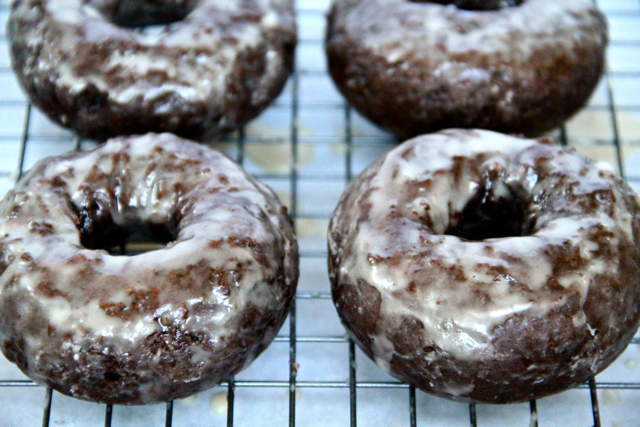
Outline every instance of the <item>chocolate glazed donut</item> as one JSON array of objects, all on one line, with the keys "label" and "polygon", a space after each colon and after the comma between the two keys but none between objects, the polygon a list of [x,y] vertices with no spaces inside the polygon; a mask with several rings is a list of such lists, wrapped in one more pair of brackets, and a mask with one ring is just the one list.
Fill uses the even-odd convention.
[{"label": "chocolate glazed donut", "polygon": [[[77,398],[107,403],[142,404],[172,400],[212,387],[248,366],[272,341],[285,319],[294,297],[298,276],[298,250],[291,221],[271,189],[255,181],[235,163],[217,151],[165,134],[113,139],[97,149],[42,160],[27,173],[0,204],[0,346],[5,356],[36,382]],[[131,256],[111,255],[104,250],[124,242],[128,235],[142,231],[165,243],[161,249]]]},{"label": "chocolate glazed donut", "polygon": [[640,322],[640,201],[626,184],[580,155],[542,139],[538,141],[510,137],[488,131],[454,130],[415,138],[394,149],[363,172],[347,187],[329,225],[329,268],[334,302],[343,324],[363,351],[383,369],[424,391],[460,401],[498,403],[526,401],[579,385],[606,368],[628,346]]},{"label": "chocolate glazed donut", "polygon": [[33,102],[50,118],[64,126],[72,128],[80,135],[100,140],[119,135],[140,134],[148,132],[171,132],[194,140],[207,140],[237,128],[260,113],[280,93],[292,69],[297,34],[292,0],[234,0],[221,2],[213,0],[18,0],[13,3],[7,31],[11,47],[12,65],[20,82]]},{"label": "chocolate glazed donut", "polygon": [[607,33],[605,19],[597,9],[593,0],[489,0],[424,1],[398,0],[337,0],[330,11],[326,42],[329,70],[338,88],[356,109],[375,124],[403,138],[448,128],[480,128],[515,134],[536,135],[557,127],[584,105],[595,87],[603,70]]}]

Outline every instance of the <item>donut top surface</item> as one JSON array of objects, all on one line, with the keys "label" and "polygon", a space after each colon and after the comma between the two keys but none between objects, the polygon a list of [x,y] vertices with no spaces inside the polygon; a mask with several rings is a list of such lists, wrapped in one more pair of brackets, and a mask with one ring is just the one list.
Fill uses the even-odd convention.
[{"label": "donut top surface", "polygon": [[[363,46],[387,61],[390,66],[423,62],[429,70],[435,68],[434,73],[460,80],[490,79],[485,70],[488,56],[492,58],[489,62],[515,67],[530,60],[532,51],[541,53],[560,44],[564,45],[560,51],[578,53],[582,44],[606,46],[606,33],[602,32],[603,22],[593,0],[525,0],[522,4],[485,11],[463,9],[451,4],[441,4],[434,2],[399,0],[339,0],[336,4],[334,31],[350,39],[358,41]],[[553,55],[544,55],[535,61],[553,60]],[[469,69],[474,60],[479,62],[477,69]],[[572,62],[580,58],[565,57],[565,61]],[[467,62],[463,67],[458,62]]]},{"label": "donut top surface", "polygon": [[[431,342],[444,353],[468,361],[498,358],[497,332],[514,318],[543,319],[567,306],[575,329],[583,328],[590,339],[598,333],[598,327],[615,329],[614,325],[591,326],[588,319],[599,319],[610,307],[596,308],[586,297],[615,282],[637,289],[640,260],[640,206],[637,196],[608,170],[601,168],[574,152],[545,141],[520,139],[486,131],[453,130],[416,138],[392,150],[353,181],[343,196],[330,225],[329,246],[333,259],[332,280],[334,287],[365,282],[379,293],[381,299],[371,298],[381,312],[362,319],[376,362],[388,371],[399,344],[392,341],[393,334],[418,334],[425,339],[406,337],[407,342]],[[419,319],[424,328],[416,331],[399,324],[402,319]],[[618,320],[626,322],[637,318],[636,307],[626,307]],[[454,396],[467,394],[466,386],[447,391]],[[599,355],[581,362],[595,365],[606,356]],[[625,332],[630,340],[635,329]],[[349,311],[349,302],[339,302]],[[542,343],[537,351],[544,352]]]},{"label": "donut top surface", "polygon": [[[147,102],[165,98],[170,94],[177,94],[186,101],[201,101],[225,96],[229,82],[227,78],[238,61],[242,61],[243,52],[264,49],[265,42],[273,37],[295,43],[295,24],[291,0],[252,0],[246,1],[224,0],[171,0],[134,2],[127,0],[19,0],[14,3],[9,27],[11,35],[21,33],[25,40],[25,49],[33,55],[25,63],[24,76],[49,69],[48,79],[53,80],[57,89],[79,94],[89,86],[95,87],[113,102],[125,104],[137,99]],[[270,79],[279,66],[280,56],[267,50],[265,54],[268,59],[264,79]],[[171,98],[157,104],[156,109],[173,108]],[[258,91],[253,96],[258,99],[267,95]]]},{"label": "donut top surface", "polygon": [[447,0],[429,1],[407,0],[335,0],[329,13],[326,46],[329,71],[339,90],[364,117],[403,139],[450,128],[488,129],[508,134],[541,135],[557,127],[586,104],[603,72],[606,45],[608,41],[606,21],[593,0],[537,0],[509,1]]},{"label": "donut top surface", "polygon": [[[34,166],[0,204],[0,336],[6,356],[13,360],[32,378],[80,398],[121,403],[143,403],[176,398],[216,384],[249,364],[266,347],[281,326],[295,292],[298,272],[297,246],[290,219],[272,191],[249,176],[236,163],[214,150],[165,134],[115,139],[94,150],[45,159]],[[104,249],[125,242],[127,235],[142,229],[163,231],[167,245],[160,249],[131,256],[110,255]],[[103,383],[110,375],[120,379],[133,374],[132,389],[115,391],[109,388],[118,381]],[[88,377],[70,385],[54,367],[59,364],[71,367],[72,372]]]}]

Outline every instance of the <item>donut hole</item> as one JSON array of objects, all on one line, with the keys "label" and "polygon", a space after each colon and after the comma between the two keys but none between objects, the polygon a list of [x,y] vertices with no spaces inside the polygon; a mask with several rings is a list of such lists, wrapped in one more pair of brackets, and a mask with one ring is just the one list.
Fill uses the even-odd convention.
[{"label": "donut hole", "polygon": [[[126,255],[135,255],[141,253],[164,248],[171,242],[175,241],[177,237],[177,231],[175,225],[162,223],[151,223],[143,221],[138,218],[129,219],[123,224],[117,224],[108,212],[90,205],[90,209],[76,209],[78,221],[76,225],[80,233],[80,242],[83,247],[92,250],[105,250],[113,254]],[[122,248],[126,246],[127,251],[123,253]]]},{"label": "donut hole", "polygon": [[460,9],[479,11],[484,11],[497,10],[521,5],[526,0],[409,0],[410,2],[417,3],[436,3],[446,5],[453,5]]},{"label": "donut hole", "polygon": [[177,234],[173,229],[166,224],[152,224],[140,222],[137,226],[127,228],[129,233],[126,242],[120,245],[119,249],[125,245],[127,249],[127,254],[133,255],[145,252],[162,249],[177,239]]},{"label": "donut hole", "polygon": [[110,22],[120,27],[132,29],[139,29],[147,27],[160,26],[166,26],[184,20],[195,7],[195,1],[191,0],[115,0],[117,1],[107,2],[97,7]]},{"label": "donut hole", "polygon": [[119,381],[122,377],[122,375],[116,372],[110,372],[110,371],[104,373],[104,379],[107,381]]},{"label": "donut hole", "polygon": [[492,238],[498,238],[530,235],[530,228],[526,223],[529,201],[526,196],[524,188],[518,185],[508,185],[504,184],[496,185],[490,182],[481,184],[477,192],[466,204],[461,212],[456,212],[451,215],[445,234],[455,236],[472,241],[479,241]]}]

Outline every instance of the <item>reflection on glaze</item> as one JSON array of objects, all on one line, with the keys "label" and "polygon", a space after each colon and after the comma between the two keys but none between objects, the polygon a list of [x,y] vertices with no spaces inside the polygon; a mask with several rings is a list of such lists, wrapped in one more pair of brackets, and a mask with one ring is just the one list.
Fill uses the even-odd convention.
[{"label": "reflection on glaze", "polygon": [[[284,320],[296,289],[298,255],[291,222],[272,191],[247,175],[238,165],[214,150],[165,134],[115,139],[94,150],[45,159],[34,166],[0,204],[0,339],[5,355],[35,381],[76,397],[112,403],[145,403],[180,398],[216,384],[246,366],[270,343]],[[110,255],[103,250],[88,249],[81,244],[82,235],[121,236],[140,226],[161,226],[172,231],[173,238],[164,248],[129,257]]]},{"label": "reflection on glaze", "polygon": [[[517,6],[488,11],[464,10],[442,1],[374,0],[335,0],[330,11],[326,43],[329,70],[339,89],[356,109],[375,124],[405,138],[452,127],[492,129],[506,133],[537,135],[555,128],[587,102],[602,73],[607,42],[607,28],[604,15],[598,11],[595,0],[528,0]],[[482,2],[456,1],[456,4],[481,3],[485,6],[499,2],[486,0]]]},{"label": "reflection on glaze", "polygon": [[[585,158],[545,140],[524,140],[486,131],[452,130],[417,138],[404,143],[373,164],[350,184],[333,216],[329,232],[330,268],[334,300],[343,322],[364,349],[384,369],[427,390],[449,397],[498,402],[527,400],[533,383],[541,384],[536,392],[546,394],[582,380],[607,366],[626,347],[640,320],[640,208],[637,196],[608,170],[600,169]],[[510,210],[520,205],[523,219],[512,235],[498,238],[492,235],[501,224],[492,224],[490,216],[500,214],[501,207]],[[477,241],[447,233],[465,228],[459,223],[479,219],[487,223],[486,238]],[[489,215],[463,216],[471,202],[477,211]],[[503,369],[514,370],[500,381],[492,376]],[[499,385],[499,381],[514,382],[514,393]]]},{"label": "reflection on glaze", "polygon": [[[195,139],[233,130],[259,113],[281,90],[292,68],[292,54],[297,39],[292,0],[224,0],[181,1],[184,7],[169,1],[137,2],[106,0],[18,0],[13,3],[8,25],[8,37],[11,44],[12,64],[22,84],[33,100],[49,117],[85,135],[101,139],[114,135],[140,133],[144,131],[171,131]],[[173,7],[177,21],[169,24],[134,28],[118,24],[118,10],[131,4],[149,9],[145,13]],[[47,92],[55,92],[57,98]]]}]

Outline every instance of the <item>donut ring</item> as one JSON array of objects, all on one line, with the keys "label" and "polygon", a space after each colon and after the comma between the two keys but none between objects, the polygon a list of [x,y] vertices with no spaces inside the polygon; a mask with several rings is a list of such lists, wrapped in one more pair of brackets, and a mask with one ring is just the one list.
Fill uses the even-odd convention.
[{"label": "donut ring", "polygon": [[549,140],[525,140],[486,131],[451,130],[406,141],[370,166],[347,187],[329,225],[329,266],[333,299],[344,326],[366,354],[394,376],[431,394],[462,401],[498,403],[519,402],[541,397],[581,384],[607,367],[628,345],[640,324],[640,202],[628,185],[573,151],[551,144]]},{"label": "donut ring", "polygon": [[378,0],[337,0],[331,9],[326,41],[329,70],[340,91],[357,110],[377,125],[403,138],[449,128],[480,128],[515,134],[537,135],[554,128],[562,123],[585,104],[602,74],[607,36],[606,22],[592,0],[527,0],[511,7],[504,7],[505,1],[460,0],[456,1]]},{"label": "donut ring", "polygon": [[[298,275],[298,252],[291,221],[271,189],[253,179],[236,164],[217,151],[165,134],[113,139],[97,149],[42,160],[28,172],[0,204],[0,345],[5,356],[36,382],[73,397],[104,403],[144,404],[180,398],[216,385],[248,366],[272,341],[285,319],[295,294]],[[132,256],[114,256],[101,249],[121,243],[129,232],[143,230],[168,233],[170,242],[161,249]]]},{"label": "donut ring", "polygon": [[170,132],[195,140],[206,140],[235,129],[256,116],[280,93],[292,69],[297,34],[292,0],[236,0],[221,2],[213,0],[17,0],[13,3],[8,25],[12,64],[20,82],[34,104],[53,120],[85,137],[102,140],[118,135],[141,134],[148,132]]}]

